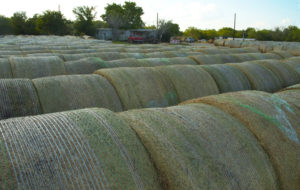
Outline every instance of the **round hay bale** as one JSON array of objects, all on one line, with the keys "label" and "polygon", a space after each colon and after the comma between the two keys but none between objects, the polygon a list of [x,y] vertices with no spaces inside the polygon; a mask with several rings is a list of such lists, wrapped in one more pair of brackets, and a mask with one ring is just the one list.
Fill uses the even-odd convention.
[{"label": "round hay bale", "polygon": [[165,76],[169,78],[176,90],[178,96],[179,102],[198,97],[208,96],[209,95],[218,94],[219,92],[218,88],[214,80],[211,75],[204,70],[200,66],[184,65],[177,65],[175,66],[169,66],[155,67],[155,70],[159,71]]},{"label": "round hay bale", "polygon": [[278,98],[278,96],[267,93],[256,91],[244,91],[242,92],[228,93],[215,96],[211,96],[185,102],[184,104],[193,103],[204,103],[215,106],[231,114],[243,122],[256,137],[266,152],[267,152],[279,178],[280,185],[281,189],[299,189],[300,185],[300,140],[299,142],[300,134],[300,111],[295,110],[295,107],[282,99]]},{"label": "round hay bale", "polygon": [[175,57],[175,55],[169,52],[155,52],[151,53],[147,53],[145,54],[145,58],[168,58]]},{"label": "round hay bale", "polygon": [[65,67],[67,75],[68,74],[90,74],[99,69],[108,67],[108,63],[101,59],[102,58],[94,57],[87,57],[89,58],[84,58],[79,60],[73,61],[64,62]]},{"label": "round hay bale", "polygon": [[137,67],[144,66],[140,63],[140,59],[132,58],[124,58],[126,59],[122,59],[109,61],[105,62],[107,63],[107,68],[122,67]]},{"label": "round hay bale", "polygon": [[131,189],[136,190],[143,189],[147,190],[156,189],[161,189],[156,171],[149,157],[147,152],[135,133],[122,119],[115,114],[107,110],[101,109],[87,109],[75,111],[58,113],[0,121],[0,141],[1,149],[0,153],[1,163],[1,189],[13,190],[14,189]]},{"label": "round hay bale", "polygon": [[244,73],[240,70],[232,66],[228,65],[222,65],[218,64],[220,65],[204,65],[200,67],[202,68],[208,72],[214,79],[215,80],[217,85],[220,92],[221,93],[237,91],[246,90],[251,90],[251,85],[248,79]]},{"label": "round hay bale", "polygon": [[296,69],[296,70],[298,73],[300,77],[300,57],[293,57],[291,58],[282,60],[283,63],[287,64],[295,69]]},{"label": "round hay bale", "polygon": [[178,102],[176,91],[172,83],[168,78],[158,71],[153,68],[149,67],[139,67],[135,68],[123,68],[105,69],[97,70],[94,74],[99,74],[105,77],[115,88],[120,98],[124,110],[140,108],[155,107],[164,107],[174,105],[176,105]]},{"label": "round hay bale", "polygon": [[280,51],[276,50],[278,51],[273,51],[269,53],[273,53],[280,56],[282,59],[286,59],[292,57],[293,57],[293,55],[286,51]]},{"label": "round hay bale", "polygon": [[280,91],[291,90],[298,90],[299,89],[300,91],[300,84],[295,84],[297,85],[293,85],[285,88]]},{"label": "round hay bale", "polygon": [[83,108],[96,107],[100,107],[107,108],[114,111],[121,111],[122,109],[120,101],[118,96],[115,90],[108,81],[104,78],[100,76],[96,75],[67,75],[63,76],[49,77],[34,79],[33,82],[37,90],[44,113],[49,113]]},{"label": "round hay bale", "polygon": [[31,80],[27,79],[0,79],[0,119],[4,119],[14,117],[24,116],[31,115],[42,114],[40,107],[39,99],[36,92]]},{"label": "round hay bale", "polygon": [[300,82],[300,77],[296,70],[292,67],[277,60],[257,60],[256,63],[265,67],[273,72],[282,82],[282,87],[285,87],[290,86],[296,84]]},{"label": "round hay bale", "polygon": [[100,58],[105,61],[115,60],[119,59],[128,58],[128,55],[126,53],[112,52],[105,52],[101,53],[90,53],[72,54],[62,54],[62,57],[63,55],[65,61],[71,61],[78,60],[83,58],[92,57],[96,57]]},{"label": "round hay bale", "polygon": [[292,54],[294,56],[300,56],[300,47],[299,46],[297,47],[288,49],[288,52]]},{"label": "round hay bale", "polygon": [[246,62],[242,63],[230,64],[229,65],[241,70],[247,77],[250,82],[252,90],[256,90],[270,92],[274,92],[279,90],[283,88],[282,84],[279,78],[271,71],[263,66],[260,65],[254,62]]},{"label": "round hay bale", "polygon": [[286,101],[290,104],[294,104],[297,108],[298,106],[299,112],[300,110],[300,85],[298,85],[298,88],[293,88],[282,91],[279,92],[275,94],[277,96],[282,99]]},{"label": "round hay bale", "polygon": [[189,56],[189,58],[193,59],[195,61],[199,64],[201,65],[218,64],[223,64],[223,62],[221,58],[222,55],[220,54],[218,55],[199,55]]},{"label": "round hay bale", "polygon": [[12,73],[10,64],[8,60],[9,59],[1,59],[0,57],[0,79],[5,78],[12,78]]},{"label": "round hay bale", "polygon": [[66,73],[63,61],[59,57],[55,56],[50,56],[46,57],[10,57],[9,60],[11,64],[12,73],[14,78],[27,78],[31,79],[36,78],[50,76],[61,75],[66,74]]},{"label": "round hay bale", "polygon": [[267,155],[254,137],[243,124],[229,114],[209,105],[200,104],[192,106],[178,106],[165,109],[152,109],[134,110],[120,113],[119,115],[129,122],[131,126],[135,131],[148,151],[158,171],[159,176],[164,185],[170,189],[176,190],[189,189],[274,189],[278,189],[277,177]]},{"label": "round hay bale", "polygon": [[223,39],[216,39],[218,40],[214,40],[214,45],[217,46],[224,46],[225,40]]}]

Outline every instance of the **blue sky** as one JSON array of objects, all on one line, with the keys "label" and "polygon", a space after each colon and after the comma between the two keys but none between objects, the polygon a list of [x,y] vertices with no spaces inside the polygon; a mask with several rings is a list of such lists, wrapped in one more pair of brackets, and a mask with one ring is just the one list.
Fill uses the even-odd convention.
[{"label": "blue sky", "polygon": [[[224,27],[233,27],[233,16],[235,12],[237,15],[237,29],[244,29],[248,27],[252,27],[260,29],[263,28],[271,29],[275,27],[285,27],[289,25],[295,25],[300,27],[300,0],[216,0],[153,0],[149,1],[143,0],[136,0],[135,2],[144,9],[143,19],[148,26],[156,23],[156,13],[159,13],[159,18],[163,19],[172,20],[180,25],[181,30],[183,30],[190,26],[197,27],[203,29],[218,29]],[[7,16],[11,16],[15,11],[26,11],[28,16],[31,16],[35,13],[41,13],[48,9],[53,10],[57,10],[60,4],[61,10],[68,19],[74,19],[74,15],[72,13],[72,9],[77,6],[85,5],[97,7],[97,17],[104,13],[105,4],[114,2],[119,3],[123,3],[123,0],[117,0],[113,1],[105,0],[49,0],[45,1],[41,0],[1,0],[0,14]]]}]

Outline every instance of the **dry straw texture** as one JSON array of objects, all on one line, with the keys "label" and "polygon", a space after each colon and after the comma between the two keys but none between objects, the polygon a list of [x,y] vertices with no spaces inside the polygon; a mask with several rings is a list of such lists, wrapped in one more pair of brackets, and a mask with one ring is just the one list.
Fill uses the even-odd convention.
[{"label": "dry straw texture", "polygon": [[230,93],[214,96],[210,96],[185,102],[185,104],[192,103],[206,103],[217,107],[231,114],[243,122],[256,137],[264,149],[268,154],[271,161],[278,175],[281,189],[300,189],[300,140],[299,142],[300,134],[300,112],[293,105],[278,97],[278,96],[262,92],[254,91],[244,91],[242,92]]},{"label": "dry straw texture", "polygon": [[34,79],[33,82],[37,90],[44,113],[49,113],[67,110],[78,109],[82,108],[95,107],[100,107],[107,108],[114,111],[121,111],[122,109],[120,101],[117,94],[115,90],[108,81],[104,78],[98,75],[94,75],[69,75],[63,76],[49,77]]},{"label": "dry straw texture", "polygon": [[191,189],[278,189],[277,179],[274,170],[265,153],[255,138],[247,128],[236,119],[224,112],[214,107],[202,104],[191,106],[178,106],[165,109],[152,109],[134,110],[120,113],[119,115],[129,122],[131,126],[136,132],[144,145],[149,152],[150,156],[157,168],[158,174],[166,189],[174,190]]},{"label": "dry straw texture", "polygon": [[283,88],[282,83],[279,77],[277,76],[270,70],[265,67],[258,64],[254,61],[252,62],[248,62],[232,64],[228,64],[239,69],[246,75],[250,82],[253,90],[256,90],[270,92],[274,92],[279,90]]},{"label": "dry straw texture", "polygon": [[115,114],[107,110],[101,109],[86,109],[77,111],[57,113],[45,115],[6,120],[0,121],[0,143],[1,149],[0,153],[1,161],[1,189],[101,189],[107,189],[118,190],[123,189],[142,190],[161,189],[156,172],[143,145],[141,143],[133,130],[119,117]]},{"label": "dry straw texture", "polygon": [[290,89],[276,93],[276,97],[277,96],[291,104],[293,104],[298,107],[298,108],[300,112],[300,87],[297,89]]},{"label": "dry straw texture", "polygon": [[170,80],[165,76],[153,68],[149,67],[142,67],[138,68],[126,68],[104,69],[94,72],[103,76],[110,81],[115,88],[119,96],[123,106],[124,110],[139,108],[154,107],[164,107],[172,105],[176,105],[178,102],[176,91]]},{"label": "dry straw texture", "polygon": [[12,73],[10,64],[8,60],[9,59],[1,59],[0,57],[0,79],[3,78],[12,78]]},{"label": "dry straw texture", "polygon": [[246,90],[251,90],[251,85],[248,79],[244,73],[238,69],[229,65],[204,65],[200,67],[202,68],[208,72],[214,79],[215,80],[220,92],[221,93],[237,91]]},{"label": "dry straw texture", "polygon": [[258,60],[257,62],[258,64],[263,66],[272,71],[277,77],[281,81],[282,87],[285,87],[290,86],[296,84],[300,82],[300,77],[296,70],[292,67],[279,61],[280,60]]},{"label": "dry straw texture", "polygon": [[220,93],[219,92],[218,88],[214,80],[209,73],[208,73],[199,66],[195,65],[196,66],[190,65],[178,65],[174,66],[168,66],[156,67],[155,69],[163,74],[163,75],[168,77],[174,86],[176,90],[178,96],[179,102],[194,98],[206,96],[216,94]]},{"label": "dry straw texture", "polygon": [[295,69],[296,69],[300,77],[300,57],[293,57],[288,59],[282,60],[282,62],[289,65]]},{"label": "dry straw texture", "polygon": [[9,60],[10,61],[13,75],[14,78],[27,78],[31,79],[36,78],[48,76],[61,75],[66,74],[63,62],[59,57],[55,56],[49,56],[47,57],[10,57]]},{"label": "dry straw texture", "polygon": [[99,69],[108,67],[107,62],[106,62],[99,58],[95,57],[87,57],[89,58],[84,58],[79,60],[73,61],[69,61],[64,63],[67,75],[68,74],[90,74]]},{"label": "dry straw texture", "polygon": [[36,115],[42,113],[40,107],[39,100],[35,89],[30,79],[0,79],[0,119],[4,119],[12,117],[16,117],[30,115]]}]

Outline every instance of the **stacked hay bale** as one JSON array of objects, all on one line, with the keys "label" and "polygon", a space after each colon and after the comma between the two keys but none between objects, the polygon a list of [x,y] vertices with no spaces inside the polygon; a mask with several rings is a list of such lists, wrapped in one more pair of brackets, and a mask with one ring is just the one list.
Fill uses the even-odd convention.
[{"label": "stacked hay bale", "polygon": [[10,64],[8,60],[9,59],[2,58],[4,59],[0,58],[0,78],[12,78],[12,73]]},{"label": "stacked hay bale", "polygon": [[41,114],[40,103],[35,89],[30,79],[0,79],[0,119],[7,119],[5,118],[24,116]]},{"label": "stacked hay bale", "polygon": [[281,57],[275,54],[269,53],[262,54],[260,53],[240,53],[236,54],[225,54],[209,55],[205,55],[189,56],[193,59],[199,64],[203,65],[210,64],[215,64],[232,63],[236,63],[254,60],[267,59],[280,59]]},{"label": "stacked hay bale", "polygon": [[130,125],[135,131],[148,151],[157,169],[158,174],[166,189],[180,190],[185,189],[248,189],[278,189],[277,177],[268,157],[255,138],[243,124],[229,114],[211,106],[201,104],[190,106],[179,106],[162,109],[151,109],[135,110],[119,113],[124,120],[128,121]]},{"label": "stacked hay bale", "polygon": [[107,108],[114,111],[121,111],[122,109],[120,101],[118,96],[115,90],[108,81],[104,78],[100,76],[96,75],[67,75],[63,76],[49,77],[34,79],[33,81],[40,99],[41,104],[44,113],[49,113],[61,111],[92,107],[100,107]]},{"label": "stacked hay bale", "polygon": [[228,93],[220,95],[207,97],[202,98],[186,102],[187,103],[203,103],[215,106],[229,113],[239,119],[255,136],[268,155],[270,160],[275,168],[277,175],[278,175],[281,189],[299,189],[300,185],[299,177],[300,178],[300,131],[300,111],[298,110],[292,105],[274,95],[262,92],[254,91],[243,91],[245,92]]},{"label": "stacked hay bale", "polygon": [[290,86],[296,84],[300,82],[300,77],[296,70],[292,67],[279,61],[280,60],[257,60],[256,63],[263,66],[272,71],[281,82],[282,87],[285,87]]},{"label": "stacked hay bale", "polygon": [[35,78],[48,76],[61,75],[66,74],[64,65],[63,60],[56,56],[49,56],[47,57],[10,57],[9,60],[11,65],[12,73],[14,78],[27,78],[31,79]]},{"label": "stacked hay bale", "polygon": [[258,64],[255,62],[243,62],[245,63],[240,63],[230,64],[228,65],[235,67],[243,72],[247,77],[250,82],[251,86],[251,89],[256,90],[270,92],[274,92],[279,90],[283,88],[281,80],[270,70],[263,66]]},{"label": "stacked hay bale", "polygon": [[274,94],[289,103],[295,105],[300,111],[300,84],[297,84],[284,89],[277,93]]},{"label": "stacked hay bale", "polygon": [[217,85],[220,92],[221,93],[246,90],[251,90],[251,85],[246,75],[240,70],[230,65],[223,64],[223,65],[218,64],[216,65],[204,65],[200,67],[202,68],[208,72],[214,79],[215,80]]},{"label": "stacked hay bale", "polygon": [[151,107],[163,107],[172,105],[176,105],[178,102],[176,91],[170,80],[164,75],[153,68],[149,67],[142,67],[138,68],[127,68],[107,69],[97,70],[94,74],[99,74],[105,77],[115,88],[119,96],[123,106],[124,110],[140,108]]},{"label": "stacked hay bale", "polygon": [[166,66],[157,67],[154,69],[160,72],[165,76],[167,76],[172,83],[175,88],[178,98],[179,102],[198,97],[201,97],[220,93],[216,84],[216,83],[209,73],[208,73],[199,66],[185,65],[183,66],[179,65],[176,66],[172,66],[164,67]]},{"label": "stacked hay bale", "polygon": [[87,109],[77,111],[57,113],[45,115],[5,120],[0,122],[0,139],[1,149],[0,153],[1,175],[1,189],[13,190],[14,189],[127,189],[137,190],[142,189],[148,190],[155,189],[161,189],[156,171],[149,157],[147,152],[133,130],[119,117],[115,114],[107,110],[101,109]]},{"label": "stacked hay bale", "polygon": [[108,66],[107,62],[106,62],[100,58],[96,57],[87,57],[89,58],[84,58],[79,60],[73,61],[69,61],[64,63],[67,75],[68,74],[90,74],[94,72],[96,70],[103,68],[107,68]]},{"label": "stacked hay bale", "polygon": [[299,75],[300,75],[300,57],[291,57],[291,58],[283,60],[281,61],[284,63],[289,65],[295,69],[296,69]]}]

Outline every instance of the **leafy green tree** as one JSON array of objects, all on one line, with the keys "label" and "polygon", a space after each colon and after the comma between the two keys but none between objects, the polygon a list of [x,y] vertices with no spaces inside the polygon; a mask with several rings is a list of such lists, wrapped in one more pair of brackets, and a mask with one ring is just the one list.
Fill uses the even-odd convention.
[{"label": "leafy green tree", "polygon": [[169,21],[165,24],[167,25],[167,29],[166,30],[163,34],[161,40],[163,42],[169,42],[171,37],[174,36],[180,35],[181,33],[180,34],[180,29],[178,24],[171,22],[173,21]]},{"label": "leafy green tree", "polygon": [[81,34],[81,33],[92,36],[95,34],[96,28],[94,22],[96,15],[95,9],[96,7],[81,6],[73,9],[73,13],[74,13],[76,17],[76,22],[75,20],[74,27],[75,29],[77,34]]},{"label": "leafy green tree", "polygon": [[112,3],[114,4],[108,4],[105,8],[105,14],[104,14],[101,16],[104,21],[112,28],[112,35],[113,40],[117,40],[118,38],[118,31],[117,31],[120,27],[124,26],[125,22],[124,17],[124,10],[120,4]]},{"label": "leafy green tree", "polygon": [[13,34],[13,28],[11,24],[10,19],[4,16],[0,15],[0,35],[4,35]]},{"label": "leafy green tree", "polygon": [[129,29],[134,29],[143,28],[144,26],[144,22],[143,22],[141,17],[144,13],[142,7],[137,6],[135,2],[125,2],[125,3],[122,7],[124,11],[123,10],[124,15],[124,19],[125,25],[124,23],[124,28]]},{"label": "leafy green tree", "polygon": [[284,36],[283,40],[286,41],[296,41],[300,42],[300,29],[296,26],[289,26],[289,27],[284,29],[283,32],[283,36]]},{"label": "leafy green tree", "polygon": [[190,27],[186,29],[183,34],[185,37],[191,37],[195,39],[195,40],[199,40],[201,36],[201,31],[198,29],[194,27]]},{"label": "leafy green tree", "polygon": [[47,10],[37,19],[37,23],[36,27],[38,32],[42,34],[49,35],[66,35],[71,33],[71,30],[68,24],[71,22],[69,21],[68,21],[64,18],[63,14],[59,11],[53,11]]},{"label": "leafy green tree", "polygon": [[31,18],[27,19],[26,24],[26,26],[25,33],[31,35],[36,35],[40,34],[38,30],[37,29],[37,23],[39,16],[40,15],[36,14]]},{"label": "leafy green tree", "polygon": [[233,29],[229,27],[223,27],[225,28],[220,28],[222,29],[218,30],[218,33],[217,31],[218,35],[226,38],[231,37],[233,37],[234,29]]},{"label": "leafy green tree", "polygon": [[22,34],[20,35],[26,34],[26,25],[27,17],[25,12],[18,12],[14,13],[10,20],[11,20],[11,23],[13,28],[14,34],[18,35]]}]

